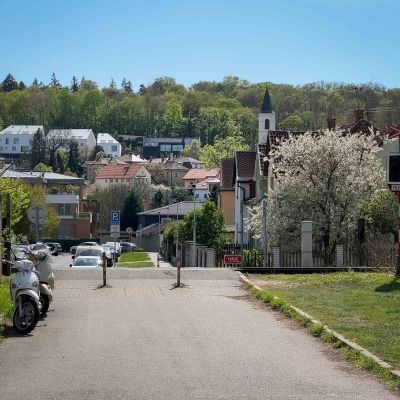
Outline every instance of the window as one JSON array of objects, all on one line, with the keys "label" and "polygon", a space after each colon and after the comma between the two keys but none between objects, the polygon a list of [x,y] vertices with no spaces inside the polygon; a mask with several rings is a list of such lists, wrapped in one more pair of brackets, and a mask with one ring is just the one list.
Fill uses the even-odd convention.
[{"label": "window", "polygon": [[113,178],[112,178],[108,181],[111,183],[113,183]]},{"label": "window", "polygon": [[118,146],[117,145],[113,145],[112,147],[111,145],[111,151],[113,152],[117,152],[118,150]]},{"label": "window", "polygon": [[3,152],[3,146],[0,146],[0,152]]},{"label": "window", "polygon": [[182,151],[183,149],[183,145],[173,145],[172,148],[173,151]]},{"label": "window", "polygon": [[19,144],[19,138],[13,138],[13,144]]},{"label": "window", "polygon": [[12,146],[12,151],[16,151],[16,146]]},{"label": "window", "polygon": [[265,122],[265,128],[266,130],[269,129],[270,125],[270,123],[269,119],[266,119]]},{"label": "window", "polygon": [[69,204],[59,204],[58,207],[58,215],[63,216],[67,216],[71,215],[71,205]]},{"label": "window", "polygon": [[5,141],[6,144],[9,144],[9,138],[6,138]]},{"label": "window", "polygon": [[28,153],[29,151],[29,146],[21,146],[21,152],[24,153]]},{"label": "window", "polygon": [[160,151],[171,151],[171,145],[167,144],[161,144],[160,147]]}]

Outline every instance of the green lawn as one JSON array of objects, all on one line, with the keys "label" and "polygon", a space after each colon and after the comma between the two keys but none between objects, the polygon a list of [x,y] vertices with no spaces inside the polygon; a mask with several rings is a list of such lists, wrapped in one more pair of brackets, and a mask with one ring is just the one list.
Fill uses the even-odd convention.
[{"label": "green lawn", "polygon": [[9,291],[9,283],[12,277],[3,277],[0,286],[0,339],[3,334],[4,330],[4,325],[10,322],[12,318],[13,306],[10,296]]},{"label": "green lawn", "polygon": [[153,267],[154,265],[149,256],[148,253],[142,252],[128,252],[122,254],[119,260],[118,265],[120,267],[130,268],[134,268]]},{"label": "green lawn", "polygon": [[300,275],[249,275],[251,280],[271,293],[298,307],[346,337],[362,346],[399,369],[400,365],[400,279],[386,274],[344,272],[346,273]]}]

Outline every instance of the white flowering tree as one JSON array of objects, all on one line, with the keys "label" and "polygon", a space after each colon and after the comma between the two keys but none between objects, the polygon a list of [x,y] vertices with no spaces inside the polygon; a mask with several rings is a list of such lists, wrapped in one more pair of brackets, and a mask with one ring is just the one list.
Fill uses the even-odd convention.
[{"label": "white flowering tree", "polygon": [[[373,135],[349,134],[342,131],[327,131],[316,133],[308,132],[303,135],[291,135],[288,140],[282,142],[270,152],[268,159],[274,169],[275,189],[268,192],[268,220],[269,242],[281,245],[299,245],[301,221],[307,220],[313,222],[314,239],[321,242],[326,256],[332,253],[337,243],[344,243],[353,238],[358,219],[361,215],[361,207],[374,196],[376,191],[384,186],[384,170],[375,155],[379,149]],[[259,236],[262,229],[262,207],[257,207],[251,212],[248,224],[249,228]]]}]

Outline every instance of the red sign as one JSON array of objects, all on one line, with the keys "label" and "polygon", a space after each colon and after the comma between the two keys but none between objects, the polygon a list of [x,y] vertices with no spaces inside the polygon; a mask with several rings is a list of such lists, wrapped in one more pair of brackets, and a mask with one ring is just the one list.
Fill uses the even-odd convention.
[{"label": "red sign", "polygon": [[129,228],[126,228],[126,233],[131,234],[133,233],[133,229],[131,227],[127,227]]},{"label": "red sign", "polygon": [[227,264],[240,264],[241,262],[241,255],[224,255],[224,263]]}]

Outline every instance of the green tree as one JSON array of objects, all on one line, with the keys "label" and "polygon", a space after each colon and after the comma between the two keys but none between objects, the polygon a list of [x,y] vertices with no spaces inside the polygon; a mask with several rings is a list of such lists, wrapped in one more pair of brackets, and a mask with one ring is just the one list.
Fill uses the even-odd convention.
[{"label": "green tree", "polygon": [[97,158],[97,154],[101,152],[105,154],[103,147],[99,145],[96,145],[91,151],[89,155],[89,160],[92,161],[96,160]]},{"label": "green tree", "polygon": [[12,74],[8,74],[1,84],[2,90],[4,92],[10,92],[18,89],[18,84]]},{"label": "green tree", "polygon": [[53,72],[51,76],[50,85],[52,88],[61,89],[62,87],[60,83],[56,77],[55,73]]},{"label": "green tree", "polygon": [[53,172],[53,168],[52,167],[47,165],[43,163],[38,163],[38,164],[34,166],[33,170],[35,171],[48,172]]},{"label": "green tree", "polygon": [[47,155],[46,151],[45,138],[43,130],[40,127],[33,136],[32,140],[30,144],[31,148],[30,161],[31,159],[31,166],[32,168],[38,164],[40,163],[44,163],[44,165],[47,161]]},{"label": "green tree", "polygon": [[[207,200],[202,207],[196,210],[196,238],[198,243],[213,248],[220,247],[228,242],[225,233],[225,224],[223,212],[219,209],[213,201]],[[190,211],[184,218],[184,237],[192,239],[193,225],[193,215],[194,211]]]},{"label": "green tree", "polygon": [[375,234],[385,234],[390,233],[396,236],[397,230],[397,221],[398,207],[396,195],[392,192],[388,190],[383,191],[378,191],[371,200],[366,203],[362,210],[362,212],[366,218],[367,227]]},{"label": "green tree", "polygon": [[80,160],[79,147],[78,143],[74,140],[69,143],[68,152],[68,161],[67,166],[70,171],[80,176],[82,172],[82,169]]},{"label": "green tree", "polygon": [[214,145],[208,145],[204,146],[201,152],[200,160],[204,163],[207,168],[216,168],[220,167],[220,163],[222,158],[229,158],[233,157],[236,151],[246,151],[250,149],[244,142],[243,138],[239,136],[229,136],[225,138],[216,138]]},{"label": "green tree", "polygon": [[79,88],[79,84],[77,78],[74,76],[73,75],[70,87],[71,92],[78,92]]},{"label": "green tree", "polygon": [[5,205],[5,194],[10,194],[11,202],[11,229],[23,218],[24,211],[28,208],[29,204],[29,190],[24,183],[16,179],[4,178],[0,178],[0,193],[2,193],[3,204],[2,207],[3,213],[3,217],[5,217],[6,208]]},{"label": "green tree", "polygon": [[121,210],[121,229],[124,230],[128,227],[132,227],[135,231],[138,224],[138,218],[137,213],[143,210],[143,206],[141,200],[138,196],[134,190],[130,190],[125,200]]},{"label": "green tree", "polygon": [[201,154],[201,152],[202,150],[200,141],[196,139],[194,139],[191,145],[184,148],[181,153],[181,156],[190,157],[197,159],[199,159]]},{"label": "green tree", "polygon": [[162,135],[168,137],[179,137],[182,133],[182,129],[184,125],[185,121],[182,115],[182,109],[180,105],[176,102],[171,102],[173,103],[168,104],[165,110],[164,114],[162,118]]}]

